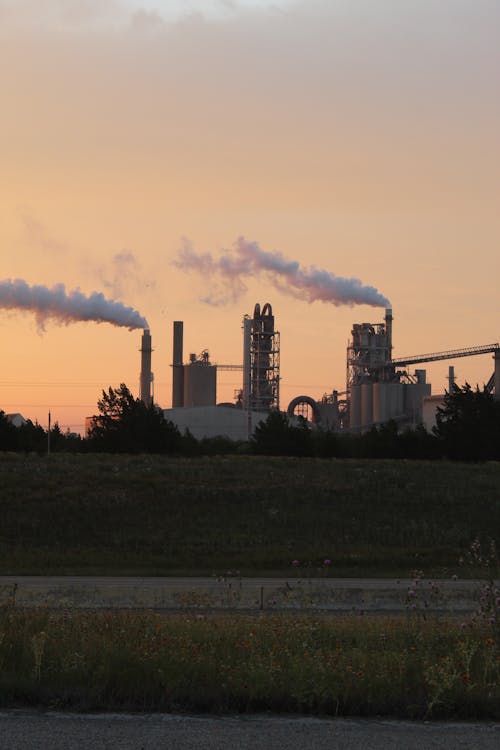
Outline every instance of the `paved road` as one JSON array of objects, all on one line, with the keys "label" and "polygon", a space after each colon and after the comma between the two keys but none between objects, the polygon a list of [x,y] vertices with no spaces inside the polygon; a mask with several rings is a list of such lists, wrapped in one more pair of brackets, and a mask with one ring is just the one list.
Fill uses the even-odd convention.
[{"label": "paved road", "polygon": [[191,577],[109,577],[61,576],[0,576],[0,603],[10,600],[20,607],[44,606],[77,608],[82,607],[179,609],[177,608],[209,609],[232,608],[242,610],[263,609],[267,611],[304,609],[311,610],[396,612],[408,609],[407,596],[409,590],[413,590],[415,605],[457,613],[474,610],[480,583],[476,581],[451,579],[434,581],[424,579],[415,586],[413,581],[406,579],[306,578],[292,575],[286,578]]},{"label": "paved road", "polygon": [[159,715],[85,715],[15,711],[0,712],[0,750],[113,750],[274,750],[497,750],[500,745],[500,724],[444,723],[438,723],[357,720],[332,720],[298,717],[291,718],[256,716],[232,717],[214,717]]}]

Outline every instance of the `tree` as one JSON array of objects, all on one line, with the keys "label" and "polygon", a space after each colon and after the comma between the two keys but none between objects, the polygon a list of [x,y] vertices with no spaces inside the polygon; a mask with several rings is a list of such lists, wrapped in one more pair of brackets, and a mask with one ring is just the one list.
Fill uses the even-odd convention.
[{"label": "tree", "polygon": [[179,450],[181,438],[178,428],[164,417],[163,411],[153,404],[148,406],[140,399],[134,398],[127,386],[123,383],[116,389],[109,387],[108,391],[102,391],[102,397],[98,402],[99,415],[93,416],[93,425],[87,438],[94,449],[112,452],[135,453],[145,452],[158,453],[170,453]]},{"label": "tree", "polygon": [[311,435],[305,419],[299,417],[299,426],[291,426],[287,415],[278,411],[272,411],[264,422],[259,423],[255,429],[254,434],[250,442],[253,453],[271,455],[304,456],[311,454]]},{"label": "tree", "polygon": [[27,422],[16,429],[17,431],[17,441],[18,447],[21,451],[42,453],[46,453],[47,449],[47,431],[37,422],[33,423],[31,420],[27,420]]},{"label": "tree", "polygon": [[481,391],[477,385],[474,391],[467,382],[463,387],[454,385],[452,391],[445,395],[443,406],[437,408],[436,419],[436,426],[432,429],[441,444],[444,455],[452,459],[463,460],[500,460],[500,403],[484,387]]},{"label": "tree", "polygon": [[7,418],[4,412],[0,410],[0,450],[6,451],[7,450],[15,450],[17,446],[17,433],[16,428]]}]

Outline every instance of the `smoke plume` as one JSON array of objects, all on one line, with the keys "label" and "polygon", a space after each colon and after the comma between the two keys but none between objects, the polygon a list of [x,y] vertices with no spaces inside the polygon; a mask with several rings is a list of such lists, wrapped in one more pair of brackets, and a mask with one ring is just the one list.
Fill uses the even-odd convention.
[{"label": "smoke plume", "polygon": [[134,291],[151,285],[151,282],[147,283],[140,278],[140,263],[132,252],[124,250],[113,256],[110,263],[97,269],[98,274],[104,287],[109,290],[113,297],[121,297],[126,296],[127,292],[134,288]]},{"label": "smoke plume", "polygon": [[391,302],[374,287],[363,285],[358,278],[344,278],[314,266],[306,267],[302,266],[296,261],[289,260],[279,252],[269,252],[262,250],[257,242],[248,242],[241,236],[234,244],[233,249],[224,251],[223,255],[216,260],[210,253],[197,254],[187,240],[173,264],[185,271],[194,271],[210,281],[210,293],[201,300],[212,305],[221,305],[236,301],[247,289],[243,279],[247,277],[264,277],[279,291],[310,303],[317,301],[327,302],[337,306],[362,304],[379,307],[389,307]]},{"label": "smoke plume", "polygon": [[126,327],[130,330],[149,327],[145,318],[137,311],[131,307],[127,307],[120,302],[106,299],[102,293],[94,292],[87,296],[77,289],[66,292],[64,284],[58,284],[50,288],[40,285],[31,286],[22,279],[0,281],[0,309],[11,310],[29,311],[35,314],[38,327],[44,331],[46,320],[53,320],[65,324],[81,321],[93,321],[99,323],[106,322],[116,326]]}]

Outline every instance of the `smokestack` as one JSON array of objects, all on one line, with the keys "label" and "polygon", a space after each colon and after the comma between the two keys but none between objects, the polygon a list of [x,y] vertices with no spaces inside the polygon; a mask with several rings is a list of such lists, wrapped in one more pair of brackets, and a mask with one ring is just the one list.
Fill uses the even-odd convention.
[{"label": "smokestack", "polygon": [[183,360],[183,321],[174,321],[173,326],[173,360],[172,365],[173,369],[172,390],[172,408],[184,407],[184,383]]},{"label": "smokestack", "polygon": [[455,381],[455,373],[454,366],[449,366],[448,371],[448,393],[452,395],[454,387]]},{"label": "smokestack", "polygon": [[392,361],[392,320],[393,322],[392,309],[390,308],[386,308],[385,320],[386,332],[387,347],[388,357],[388,361]]},{"label": "smokestack", "polygon": [[494,368],[495,366],[494,373],[494,398],[500,401],[500,349],[496,349],[494,352]]},{"label": "smokestack", "polygon": [[152,404],[151,391],[151,382],[152,378],[151,367],[151,356],[152,352],[151,341],[151,337],[149,329],[145,329],[142,336],[141,355],[140,393],[140,398],[148,408]]}]

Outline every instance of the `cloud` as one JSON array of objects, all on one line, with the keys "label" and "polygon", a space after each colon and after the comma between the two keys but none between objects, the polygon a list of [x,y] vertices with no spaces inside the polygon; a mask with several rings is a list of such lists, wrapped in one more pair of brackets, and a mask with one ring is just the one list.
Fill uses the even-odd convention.
[{"label": "cloud", "polygon": [[0,0],[0,20],[3,31],[29,29],[43,31],[58,30],[97,29],[110,26],[126,20],[129,14],[120,0]]},{"label": "cloud", "polygon": [[[489,0],[405,3],[395,0],[377,2],[337,0],[278,3],[287,13],[273,13],[272,2],[252,10],[240,3],[219,22],[209,22],[199,15],[168,23],[163,9],[109,0],[83,3],[2,0],[0,85],[5,152],[2,156],[3,169],[61,173],[75,179],[86,172],[157,176],[159,191],[170,181],[176,183],[175,200],[223,206],[227,199],[241,206],[327,211],[368,205],[388,211],[422,202],[434,210],[438,202],[492,204],[500,117],[498,90],[500,5]],[[13,11],[19,23],[39,22],[39,31],[28,34],[7,23],[5,14]],[[49,26],[55,20],[73,33],[55,33]],[[105,27],[105,18],[114,19],[118,26]]]}]

